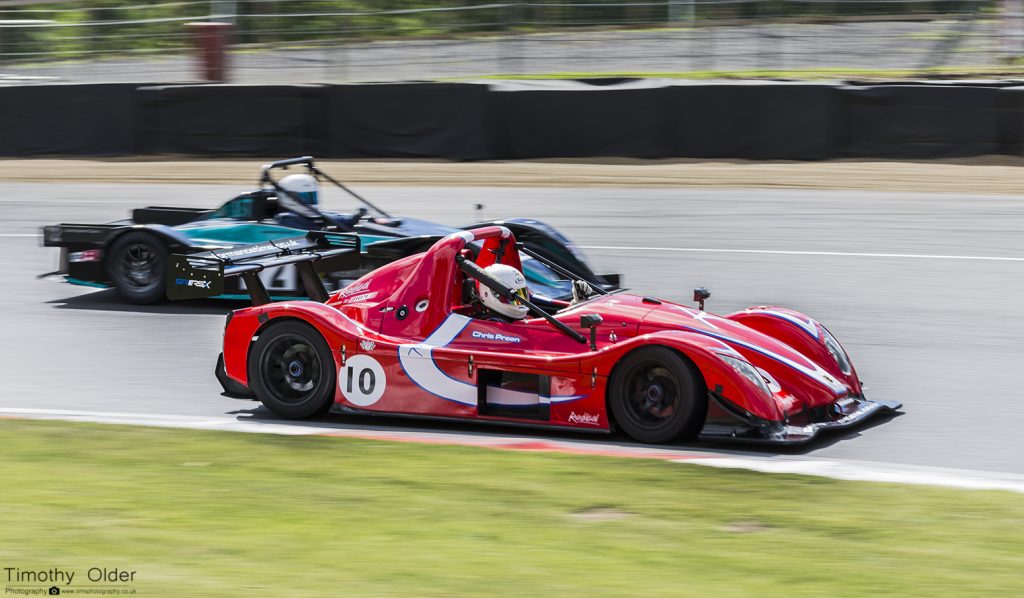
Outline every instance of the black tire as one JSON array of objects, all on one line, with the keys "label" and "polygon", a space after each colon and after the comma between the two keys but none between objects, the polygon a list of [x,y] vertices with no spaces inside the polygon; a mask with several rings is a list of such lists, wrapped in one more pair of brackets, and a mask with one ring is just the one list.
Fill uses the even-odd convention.
[{"label": "black tire", "polygon": [[116,291],[128,302],[136,304],[151,304],[162,300],[165,295],[165,270],[169,251],[165,243],[160,239],[152,234],[144,232],[129,232],[118,238],[110,247],[107,253],[106,266],[110,278]]},{"label": "black tire", "polygon": [[658,346],[642,348],[629,353],[616,367],[608,386],[608,403],[616,423],[627,434],[637,441],[645,443],[663,443],[695,437],[700,431],[707,415],[707,396],[705,384],[699,371],[691,362],[670,349]]},{"label": "black tire", "polygon": [[299,419],[322,415],[330,409],[335,395],[336,376],[334,359],[326,342],[320,333],[307,324],[293,320],[271,324],[261,332],[250,353],[248,367],[249,387],[252,392],[269,410],[284,418]]}]

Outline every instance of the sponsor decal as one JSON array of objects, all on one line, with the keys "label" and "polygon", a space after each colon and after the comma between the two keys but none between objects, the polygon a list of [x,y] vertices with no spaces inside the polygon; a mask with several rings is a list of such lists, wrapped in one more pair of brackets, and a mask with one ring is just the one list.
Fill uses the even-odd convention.
[{"label": "sponsor decal", "polygon": [[374,341],[366,340],[365,339],[360,341],[359,345],[362,350],[367,351],[373,351],[377,345]]},{"label": "sponsor decal", "polygon": [[78,252],[73,252],[68,255],[68,261],[72,263],[89,262],[94,262],[102,260],[102,250],[95,249]]},{"label": "sponsor decal", "polygon": [[493,333],[474,330],[471,334],[472,338],[477,339],[514,343],[520,343],[522,339],[518,337],[509,336],[498,333]]},{"label": "sponsor decal", "polygon": [[257,253],[270,250],[274,251],[298,245],[300,244],[297,240],[287,240],[289,241],[276,242],[273,244],[267,244],[255,245],[248,247],[231,251],[223,252],[218,252],[217,255],[222,258],[230,258]]},{"label": "sponsor decal", "polygon": [[568,419],[569,423],[592,425],[599,425],[599,414],[579,413],[572,411]]},{"label": "sponsor decal", "polygon": [[346,303],[353,303],[370,300],[378,295],[378,291],[373,291],[375,292],[366,293],[345,298],[344,301]]},{"label": "sponsor decal", "polygon": [[374,404],[381,398],[386,387],[386,381],[384,369],[376,359],[368,355],[360,354],[347,359],[339,373],[338,382],[342,395],[350,402],[361,407],[366,407]]},{"label": "sponsor decal", "polygon": [[181,286],[185,286],[209,289],[211,288],[211,281],[204,281],[192,279],[188,279],[178,278],[175,282],[176,285]]},{"label": "sponsor decal", "polygon": [[348,286],[339,293],[343,297],[347,297],[354,294],[359,292],[364,291],[369,288],[369,281],[368,281],[357,284]]}]

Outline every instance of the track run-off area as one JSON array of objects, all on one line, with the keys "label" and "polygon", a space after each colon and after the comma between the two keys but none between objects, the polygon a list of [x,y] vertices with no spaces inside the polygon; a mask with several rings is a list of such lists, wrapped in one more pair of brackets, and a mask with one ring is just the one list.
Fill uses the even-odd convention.
[{"label": "track run-off area", "polygon": [[[871,396],[902,401],[904,412],[842,433],[825,435],[807,446],[782,451],[696,442],[663,447],[637,446],[618,434],[612,437],[337,415],[314,422],[278,421],[255,402],[224,398],[212,373],[226,313],[244,304],[214,301],[138,307],[122,304],[112,292],[78,287],[36,275],[57,269],[57,250],[40,247],[38,226],[60,222],[105,222],[126,217],[131,208],[148,205],[214,207],[246,187],[239,185],[136,184],[0,182],[0,327],[5,342],[0,343],[0,417],[41,417],[281,433],[367,436],[424,442],[446,442],[522,450],[555,450],[643,456],[784,472],[1024,491],[1024,401],[1021,366],[1024,324],[1020,314],[1024,289],[1024,196],[809,190],[702,188],[413,187],[360,185],[356,189],[392,213],[463,226],[479,218],[526,216],[546,221],[574,239],[600,271],[624,273],[626,287],[686,304],[697,285],[713,291],[707,310],[724,314],[752,305],[777,304],[803,311],[828,325],[848,350]],[[324,208],[343,211],[353,206],[342,194],[324,191]]]}]

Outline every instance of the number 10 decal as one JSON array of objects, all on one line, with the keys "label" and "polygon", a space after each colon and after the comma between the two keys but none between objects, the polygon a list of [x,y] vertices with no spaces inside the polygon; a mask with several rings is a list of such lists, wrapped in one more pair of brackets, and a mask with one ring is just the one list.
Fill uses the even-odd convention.
[{"label": "number 10 decal", "polygon": [[386,385],[385,373],[379,362],[369,355],[356,355],[347,359],[338,376],[338,382],[342,395],[353,404],[364,407],[376,403],[383,395]]}]

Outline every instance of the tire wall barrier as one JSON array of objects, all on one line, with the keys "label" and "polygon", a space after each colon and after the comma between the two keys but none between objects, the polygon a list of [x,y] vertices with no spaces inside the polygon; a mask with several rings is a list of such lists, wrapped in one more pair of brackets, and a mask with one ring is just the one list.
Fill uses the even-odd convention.
[{"label": "tire wall barrier", "polygon": [[622,80],[598,84],[578,82],[417,83],[369,85],[297,85],[293,86],[191,85],[138,86],[121,84],[0,87],[0,156],[65,156],[170,155],[279,157],[306,154],[324,158],[437,158],[453,160],[607,157],[665,158],[670,157],[816,160],[841,157],[922,158],[1021,153],[1024,149],[1024,88],[1008,86],[929,85],[921,84],[838,85],[781,83],[669,84],[660,81]]}]

